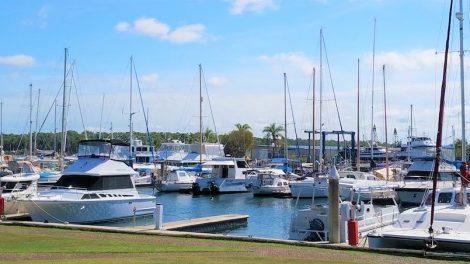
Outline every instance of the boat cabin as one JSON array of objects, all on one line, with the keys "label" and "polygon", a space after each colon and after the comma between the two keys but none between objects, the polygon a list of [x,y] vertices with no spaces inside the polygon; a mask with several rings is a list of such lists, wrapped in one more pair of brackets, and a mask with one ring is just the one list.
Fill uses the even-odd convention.
[{"label": "boat cabin", "polygon": [[212,169],[211,178],[223,178],[242,179],[246,179],[245,171],[246,171],[250,168],[244,158],[219,158],[203,163],[203,167],[211,167]]}]

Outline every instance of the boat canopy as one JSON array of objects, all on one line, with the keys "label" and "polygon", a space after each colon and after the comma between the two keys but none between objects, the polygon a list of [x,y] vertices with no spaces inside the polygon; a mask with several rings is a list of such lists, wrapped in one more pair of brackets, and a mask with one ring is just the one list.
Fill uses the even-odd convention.
[{"label": "boat canopy", "polygon": [[130,154],[129,149],[129,145],[120,141],[112,140],[84,140],[79,143],[78,158],[90,157],[94,158],[101,157],[109,158],[114,160],[125,161],[129,160]]},{"label": "boat canopy", "polygon": [[234,166],[235,164],[233,160],[213,160],[211,161],[209,161],[202,164],[205,166]]}]

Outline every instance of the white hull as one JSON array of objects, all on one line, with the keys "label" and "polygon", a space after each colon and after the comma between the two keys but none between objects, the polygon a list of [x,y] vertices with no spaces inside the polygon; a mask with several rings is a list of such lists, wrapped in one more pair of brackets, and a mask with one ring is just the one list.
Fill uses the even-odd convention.
[{"label": "white hull", "polygon": [[289,187],[287,186],[253,186],[251,190],[254,196],[289,196],[291,195],[291,191]]},{"label": "white hull", "polygon": [[193,182],[168,182],[164,181],[164,182],[157,183],[156,186],[157,190],[161,192],[188,192],[191,190]]},{"label": "white hull", "polygon": [[212,178],[203,178],[201,179],[197,179],[193,186],[192,190],[194,194],[200,193],[207,194],[212,193],[210,194],[233,193],[247,192],[249,191],[246,186],[247,182],[245,179],[234,179]]},{"label": "white hull", "polygon": [[22,202],[29,213],[33,221],[38,222],[57,222],[80,223],[91,223],[111,221],[136,216],[152,214],[155,206],[155,197],[148,196],[148,197],[110,200],[88,200],[78,201],[56,200],[43,200],[37,199],[23,200]]}]

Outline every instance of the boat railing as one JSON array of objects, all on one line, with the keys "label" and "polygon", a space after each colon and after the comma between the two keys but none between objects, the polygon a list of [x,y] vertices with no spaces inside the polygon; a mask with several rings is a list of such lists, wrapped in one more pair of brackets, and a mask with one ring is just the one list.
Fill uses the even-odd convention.
[{"label": "boat railing", "polygon": [[75,190],[84,191],[88,191],[88,189],[87,188],[83,188],[70,186],[66,187],[67,186],[51,186],[50,189],[53,190]]}]

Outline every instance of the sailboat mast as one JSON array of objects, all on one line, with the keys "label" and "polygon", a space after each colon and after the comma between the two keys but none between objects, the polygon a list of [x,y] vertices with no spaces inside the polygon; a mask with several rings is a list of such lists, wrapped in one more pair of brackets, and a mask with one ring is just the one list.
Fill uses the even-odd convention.
[{"label": "sailboat mast", "polygon": [[132,121],[132,117],[134,113],[132,111],[132,75],[133,59],[131,55],[130,60],[130,84],[130,89],[129,93],[130,97],[129,111],[129,127],[130,131],[129,148],[130,158],[132,161],[133,155],[132,147],[133,143],[133,132]]},{"label": "sailboat mast", "polygon": [[39,113],[39,109],[40,97],[41,89],[38,89],[38,95],[36,109],[36,113],[35,128],[34,143],[34,147],[33,151],[36,152],[37,150],[37,145],[38,127]]},{"label": "sailboat mast", "polygon": [[371,112],[371,136],[370,143],[371,161],[373,161],[374,157],[374,146],[375,142],[374,123],[374,97],[375,67],[375,56],[376,36],[376,20],[374,17],[374,25],[373,40],[373,44],[372,65],[372,86],[371,91],[372,89]]},{"label": "sailboat mast", "polygon": [[283,74],[284,80],[284,156],[286,161],[286,165],[288,162],[288,157],[287,138],[287,78],[286,73]]},{"label": "sailboat mast", "polygon": [[203,148],[202,144],[203,144],[202,117],[202,104],[203,100],[202,93],[202,66],[203,65],[199,64],[199,99],[200,97],[199,104],[199,123],[200,141],[200,164],[202,164],[202,160]]},{"label": "sailboat mast", "polygon": [[356,163],[357,171],[360,171],[360,61],[358,58],[357,63],[357,142]]},{"label": "sailboat mast", "polygon": [[312,149],[313,147],[312,156],[312,165],[314,172],[316,168],[316,154],[315,129],[315,72],[315,68],[313,68],[312,85]]},{"label": "sailboat mast", "polygon": [[385,140],[385,147],[386,153],[385,157],[386,167],[386,178],[388,181],[389,177],[389,168],[388,149],[388,142],[387,123],[387,103],[386,99],[385,72],[385,65],[383,65],[383,80],[384,98],[383,96],[384,102],[384,120]]},{"label": "sailboat mast", "polygon": [[320,162],[319,165],[319,169],[320,173],[322,171],[323,161],[323,143],[324,145],[323,139],[323,135],[322,131],[323,127],[322,120],[322,106],[323,102],[322,101],[323,95],[323,91],[322,87],[323,83],[322,74],[322,66],[323,68],[322,61],[322,53],[323,45],[322,47],[323,39],[323,32],[321,28],[320,30],[320,77],[319,75],[320,88],[319,95],[320,93],[319,108],[319,125],[320,143],[319,158]]},{"label": "sailboat mast", "polygon": [[55,98],[54,103],[54,141],[53,145],[54,143],[53,149],[54,147],[54,156],[56,155],[57,147],[57,102]]},{"label": "sailboat mast", "polygon": [[461,126],[462,132],[461,130],[462,136],[461,159],[462,163],[467,161],[466,146],[466,132],[465,125],[466,127],[465,116],[465,101],[464,78],[464,61],[463,38],[463,7],[462,0],[460,0],[460,10],[456,14],[456,16],[459,21],[460,43],[460,53],[459,51],[460,59],[460,71],[461,105]]},{"label": "sailboat mast", "polygon": [[63,90],[63,100],[62,105],[63,103],[62,110],[62,133],[61,144],[60,161],[60,165],[61,173],[64,169],[64,161],[66,146],[66,98],[67,90],[66,85],[67,65],[67,60],[68,50],[69,49],[65,48],[64,63],[64,69]]},{"label": "sailboat mast", "polygon": [[433,177],[432,201],[430,223],[429,232],[431,239],[433,238],[432,234],[434,233],[433,226],[434,221],[435,203],[437,184],[437,180],[438,176],[441,157],[442,145],[442,132],[444,113],[445,94],[446,88],[447,70],[448,58],[449,46],[451,23],[453,0],[451,0],[450,5],[448,23],[447,33],[444,62],[443,71],[443,75],[441,88],[439,110],[439,115],[437,131],[436,148],[436,157],[434,161],[434,165],[432,177]]},{"label": "sailboat mast", "polygon": [[413,140],[413,106],[411,103],[410,108],[410,125],[409,136],[408,153],[408,162],[412,161],[411,160],[411,143]]},{"label": "sailboat mast", "polygon": [[32,122],[33,124],[32,117],[33,106],[32,101],[32,84],[30,84],[30,92],[29,90],[30,98],[30,103],[29,120],[29,124],[30,122],[29,129],[29,160],[33,159],[32,158],[33,148],[33,143],[32,126]]}]

